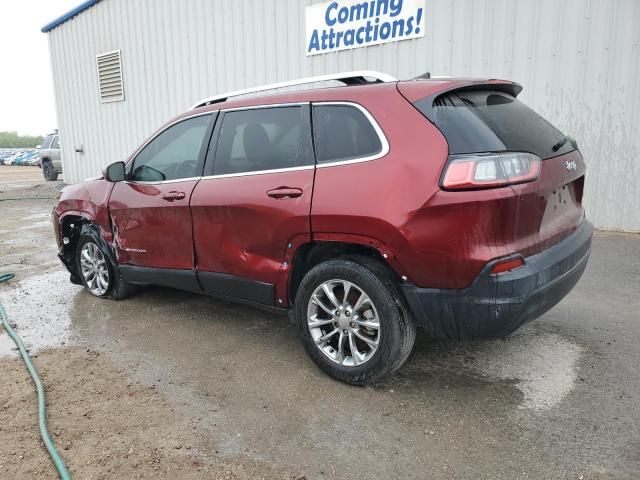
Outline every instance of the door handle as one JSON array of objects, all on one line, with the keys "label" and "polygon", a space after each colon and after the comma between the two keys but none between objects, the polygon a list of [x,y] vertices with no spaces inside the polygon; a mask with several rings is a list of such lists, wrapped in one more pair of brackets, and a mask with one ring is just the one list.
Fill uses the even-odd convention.
[{"label": "door handle", "polygon": [[165,200],[171,202],[177,200],[181,200],[185,198],[185,193],[183,192],[172,191],[160,196]]},{"label": "door handle", "polygon": [[303,190],[299,188],[283,187],[278,187],[278,188],[267,191],[267,196],[275,199],[298,198],[303,194]]}]

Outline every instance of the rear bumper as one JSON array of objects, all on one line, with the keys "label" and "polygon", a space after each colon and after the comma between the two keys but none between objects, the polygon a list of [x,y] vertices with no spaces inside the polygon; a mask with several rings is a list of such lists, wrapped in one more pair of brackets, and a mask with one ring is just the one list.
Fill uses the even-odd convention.
[{"label": "rear bumper", "polygon": [[432,337],[452,339],[495,338],[507,336],[524,324],[544,314],[567,295],[580,279],[586,267],[590,253],[593,227],[586,219],[570,236],[547,250],[525,258],[526,265],[519,269],[497,275],[489,275],[493,264],[489,264],[467,289],[461,290],[452,290],[420,288],[410,284],[403,285],[404,292],[418,325],[424,327]]}]

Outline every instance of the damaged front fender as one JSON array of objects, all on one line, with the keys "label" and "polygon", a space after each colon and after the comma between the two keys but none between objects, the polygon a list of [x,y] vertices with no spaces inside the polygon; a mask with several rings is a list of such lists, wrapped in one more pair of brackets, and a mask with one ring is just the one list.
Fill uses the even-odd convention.
[{"label": "damaged front fender", "polygon": [[84,232],[94,232],[99,239],[101,243],[108,245],[113,241],[108,209],[108,201],[114,185],[101,179],[96,179],[65,187],[62,191],[60,200],[54,208],[52,217],[56,239],[59,249],[58,256],[71,274],[71,282],[78,285],[82,284],[76,261],[76,249],[78,240]]}]

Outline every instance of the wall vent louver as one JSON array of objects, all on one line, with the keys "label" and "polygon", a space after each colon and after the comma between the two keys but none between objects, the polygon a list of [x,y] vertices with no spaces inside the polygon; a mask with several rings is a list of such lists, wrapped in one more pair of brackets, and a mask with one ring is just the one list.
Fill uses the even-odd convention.
[{"label": "wall vent louver", "polygon": [[96,56],[98,79],[98,84],[101,103],[124,101],[124,92],[121,56],[120,50],[100,54]]}]

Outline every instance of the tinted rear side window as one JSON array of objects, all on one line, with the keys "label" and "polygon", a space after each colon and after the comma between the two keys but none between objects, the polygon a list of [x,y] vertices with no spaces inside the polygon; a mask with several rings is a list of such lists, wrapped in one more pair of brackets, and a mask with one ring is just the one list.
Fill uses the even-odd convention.
[{"label": "tinted rear side window", "polygon": [[368,157],[382,152],[382,145],[380,139],[373,126],[361,110],[355,107],[346,105],[314,105],[313,110],[313,121],[317,160],[319,164],[329,162],[350,160]]},{"label": "tinted rear side window", "polygon": [[306,145],[310,142],[309,135],[305,134],[310,125],[304,121],[302,106],[276,107],[225,112],[223,117],[216,149],[213,171],[213,175],[244,173],[304,166],[313,164],[313,158]]},{"label": "tinted rear side window", "polygon": [[52,136],[47,136],[43,141],[41,148],[43,149],[47,149],[50,148],[51,142],[53,138]]},{"label": "tinted rear side window", "polygon": [[566,153],[574,148],[569,140],[554,152],[553,147],[564,138],[563,133],[526,105],[505,92],[482,90],[480,91],[460,91],[439,96],[434,100],[429,97],[415,103],[416,107],[438,127],[447,139],[450,154],[508,151],[521,151],[533,153],[543,159]]}]

